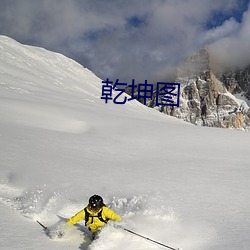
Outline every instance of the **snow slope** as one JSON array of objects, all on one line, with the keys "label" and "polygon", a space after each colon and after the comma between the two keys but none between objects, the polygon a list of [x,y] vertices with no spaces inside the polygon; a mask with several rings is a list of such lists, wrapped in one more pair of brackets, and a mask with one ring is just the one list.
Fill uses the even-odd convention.
[{"label": "snow slope", "polygon": [[22,45],[7,37],[0,36],[0,208],[2,216],[1,221],[0,249],[79,249],[102,250],[106,249],[137,250],[163,249],[157,245],[109,225],[102,232],[99,239],[91,244],[84,234],[85,229],[83,223],[69,229],[63,239],[51,239],[45,235],[41,227],[36,223],[36,219],[53,228],[59,220],[58,215],[67,218],[79,211],[87,204],[89,196],[96,193],[102,195],[107,205],[113,209],[123,217],[123,226],[138,233],[173,247],[180,247],[186,250],[210,250],[214,249],[227,250],[235,249],[248,250],[250,246],[250,200],[250,161],[249,152],[250,136],[248,132],[199,127],[194,126],[163,114],[142,105],[135,101],[128,102],[124,105],[106,104],[101,99],[101,80],[88,70],[62,55],[39,48]]}]

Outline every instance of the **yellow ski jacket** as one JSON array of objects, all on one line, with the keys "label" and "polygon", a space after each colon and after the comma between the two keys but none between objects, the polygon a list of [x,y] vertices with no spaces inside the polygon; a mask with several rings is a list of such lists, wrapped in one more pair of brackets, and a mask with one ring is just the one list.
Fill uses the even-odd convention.
[{"label": "yellow ski jacket", "polygon": [[[89,214],[89,216],[88,221],[85,221],[86,224],[92,233],[95,233],[107,223],[103,222],[109,220],[121,222],[121,217],[112,210],[109,208],[105,206],[103,206],[99,211],[95,212],[91,211],[88,207],[85,208]],[[68,224],[74,225],[75,224],[81,220],[85,220],[85,210],[83,209],[73,216],[67,221],[67,225]],[[105,221],[103,221],[98,218],[98,216],[100,213],[101,210],[101,217],[103,220]]]}]

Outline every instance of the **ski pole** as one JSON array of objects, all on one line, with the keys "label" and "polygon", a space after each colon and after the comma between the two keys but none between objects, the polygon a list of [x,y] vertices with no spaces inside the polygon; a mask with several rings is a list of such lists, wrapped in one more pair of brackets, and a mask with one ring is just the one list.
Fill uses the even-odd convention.
[{"label": "ski pole", "polygon": [[145,239],[152,242],[167,248],[173,250],[181,250],[178,248],[174,248],[166,245],[157,241],[156,241],[144,236],[130,230],[125,228],[121,228],[124,230],[130,233]]},{"label": "ski pole", "polygon": [[48,230],[48,228],[42,224],[42,223],[37,220],[37,223],[43,227],[45,229],[43,230]]}]

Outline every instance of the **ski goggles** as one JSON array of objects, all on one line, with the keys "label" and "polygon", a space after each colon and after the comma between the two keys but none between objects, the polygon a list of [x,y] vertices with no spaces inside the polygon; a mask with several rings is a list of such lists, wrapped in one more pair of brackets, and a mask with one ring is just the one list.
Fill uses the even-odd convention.
[{"label": "ski goggles", "polygon": [[96,206],[90,205],[89,207],[91,211],[96,212],[100,210],[101,208]]}]

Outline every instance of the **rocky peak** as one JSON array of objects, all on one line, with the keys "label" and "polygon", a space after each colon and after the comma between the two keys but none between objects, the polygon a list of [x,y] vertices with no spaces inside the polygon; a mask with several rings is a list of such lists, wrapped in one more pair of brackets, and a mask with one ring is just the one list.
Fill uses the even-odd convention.
[{"label": "rocky peak", "polygon": [[193,55],[187,58],[184,63],[179,66],[177,70],[177,77],[175,82],[181,83],[180,100],[180,104],[179,108],[170,106],[155,107],[156,109],[169,115],[177,117],[197,125],[216,127],[243,129],[248,129],[250,126],[250,110],[245,101],[236,98],[233,94],[237,90],[241,90],[249,85],[249,71],[228,72],[223,74],[218,75],[214,73],[213,69],[212,61],[208,50],[202,49]]},{"label": "rocky peak", "polygon": [[187,58],[184,63],[183,62],[177,70],[177,78],[184,77],[191,77],[204,74],[206,75],[206,73],[210,68],[210,62],[209,53],[206,49],[202,49],[193,55]]},{"label": "rocky peak", "polygon": [[250,100],[250,64],[248,67],[228,70],[217,74],[218,79],[224,83],[228,91],[233,94],[240,94],[248,100]]},{"label": "rocky peak", "polygon": [[250,129],[250,110],[246,102],[243,100],[237,98],[232,94],[239,93],[244,93],[245,97],[250,97],[250,92],[249,88],[250,82],[250,67],[244,70],[230,71],[219,73],[216,72],[217,65],[213,64],[213,61],[208,50],[203,49],[188,58],[177,68],[177,76],[175,82],[181,84],[180,95],[180,100],[179,107],[173,106],[156,106],[156,95],[154,94],[153,100],[147,102],[147,105],[160,111],[168,115],[174,116],[197,125],[228,128],[243,129]]},{"label": "rocky peak", "polygon": [[[208,50],[203,49],[190,57],[178,68],[178,72],[176,82],[180,82],[182,87],[181,96],[182,101],[179,110],[170,113],[175,116],[182,116],[187,121],[196,124],[207,126],[234,128],[242,129],[243,128],[249,128],[250,124],[250,110],[247,104],[242,100],[237,99],[233,94],[243,90],[247,93],[246,89],[249,84],[249,71],[237,71],[224,73],[219,75],[214,73],[213,68]],[[169,113],[166,108],[166,113]]]}]

